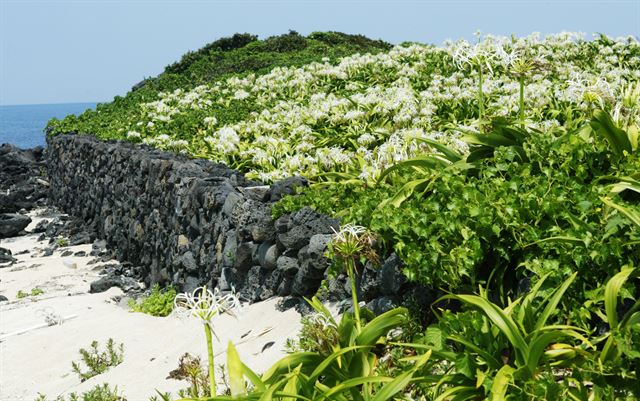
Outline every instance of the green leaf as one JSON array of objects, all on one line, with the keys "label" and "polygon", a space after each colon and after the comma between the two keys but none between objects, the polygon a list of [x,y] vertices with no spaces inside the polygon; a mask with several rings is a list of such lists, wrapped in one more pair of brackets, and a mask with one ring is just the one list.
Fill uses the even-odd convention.
[{"label": "green leaf", "polygon": [[617,315],[617,299],[621,288],[631,275],[635,269],[631,267],[625,267],[618,273],[608,281],[605,287],[605,293],[604,297],[606,317],[609,325],[612,330],[617,328],[618,324]]},{"label": "green leaf", "polygon": [[407,311],[405,308],[395,308],[378,316],[367,324],[358,335],[355,340],[355,344],[359,345],[372,346],[377,342],[380,337],[384,336],[393,328],[401,326],[406,321]]},{"label": "green leaf", "polygon": [[237,397],[246,394],[246,390],[243,372],[243,366],[236,349],[232,342],[229,341],[227,352],[227,366],[229,377],[229,388],[232,396]]},{"label": "green leaf", "polygon": [[577,276],[578,272],[574,272],[570,277],[566,279],[560,287],[555,291],[553,295],[549,300],[545,308],[540,315],[534,327],[535,330],[540,330],[546,323],[548,319],[556,310],[557,306],[565,292]]},{"label": "green leaf", "polygon": [[473,295],[451,295],[440,298],[440,300],[450,298],[457,299],[463,302],[481,309],[484,313],[508,339],[516,351],[516,358],[520,365],[524,365],[529,353],[528,346],[514,321],[497,306],[484,298]]},{"label": "green leaf", "polygon": [[614,202],[610,199],[605,197],[600,197],[601,200],[607,205],[619,211],[620,212],[634,223],[640,227],[640,213],[637,212],[629,208],[620,205]]},{"label": "green leaf", "polygon": [[632,151],[632,146],[626,132],[616,126],[608,112],[601,110],[594,111],[594,120],[590,123],[594,131],[604,136],[609,143],[612,149],[616,155],[621,156],[626,152],[631,153]]},{"label": "green leaf", "polygon": [[446,167],[451,163],[448,160],[436,155],[437,156],[423,156],[410,159],[399,162],[383,171],[378,180],[378,182],[382,182],[388,175],[394,172],[411,167],[429,170],[439,170]]},{"label": "green leaf", "polygon": [[441,143],[431,139],[425,138],[415,138],[416,141],[423,142],[428,144],[443,154],[449,161],[453,163],[462,160],[460,153],[452,149]]},{"label": "green leaf", "polygon": [[496,374],[493,380],[491,390],[491,394],[490,401],[501,401],[505,400],[507,391],[509,386],[513,381],[513,374],[516,370],[514,368],[508,365],[504,365]]}]

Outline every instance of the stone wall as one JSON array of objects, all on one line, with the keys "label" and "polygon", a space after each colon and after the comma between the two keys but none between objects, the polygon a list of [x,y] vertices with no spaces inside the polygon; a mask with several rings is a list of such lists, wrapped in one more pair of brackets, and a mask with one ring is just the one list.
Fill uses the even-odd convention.
[{"label": "stone wall", "polygon": [[275,295],[310,295],[317,290],[328,264],[324,254],[332,229],[338,227],[338,221],[318,214],[307,208],[273,221],[269,206],[295,185],[305,183],[302,179],[290,179],[270,187],[246,180],[241,174],[225,166],[118,141],[103,142],[89,136],[61,135],[48,139],[48,169],[51,186],[50,201],[71,215],[83,218],[116,252],[117,258],[141,267],[144,277],[151,283],[171,284],[186,291],[204,283],[226,290],[233,286],[251,301],[263,300]]},{"label": "stone wall", "polygon": [[[267,186],[247,180],[244,176],[224,165],[186,157],[120,141],[102,142],[90,136],[60,135],[48,139],[47,162],[51,187],[50,201],[70,215],[81,218],[116,251],[117,259],[135,264],[147,283],[172,284],[179,289],[188,291],[204,283],[227,291],[233,286],[249,300],[258,301],[275,296],[311,296],[318,289],[329,263],[324,255],[333,230],[338,228],[340,222],[306,208],[274,221],[271,216],[271,204],[292,191],[294,186],[307,184],[304,179],[295,177]],[[375,306],[381,303],[390,306],[402,291],[404,282],[397,259],[389,258],[383,268],[362,277],[363,296]],[[348,288],[343,277],[329,284],[330,291],[335,298],[348,297]]]}]

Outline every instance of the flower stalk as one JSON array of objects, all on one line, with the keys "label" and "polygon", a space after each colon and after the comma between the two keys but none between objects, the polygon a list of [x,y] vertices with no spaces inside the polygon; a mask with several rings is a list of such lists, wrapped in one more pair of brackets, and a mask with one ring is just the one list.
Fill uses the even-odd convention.
[{"label": "flower stalk", "polygon": [[212,330],[211,326],[207,323],[205,323],[204,326],[207,344],[208,358],[208,365],[210,396],[215,397],[217,393],[216,388],[215,374],[214,363],[213,344],[212,337]]},{"label": "flower stalk", "polygon": [[377,256],[373,248],[375,240],[372,234],[367,231],[365,227],[347,224],[341,227],[340,231],[336,232],[332,241],[332,247],[337,257],[345,264],[347,275],[351,283],[351,291],[354,314],[357,332],[361,332],[361,328],[360,309],[357,295],[356,276],[357,272],[356,265],[356,261],[360,256],[364,256],[372,260],[377,260]]},{"label": "flower stalk", "polygon": [[208,371],[210,392],[210,396],[214,398],[217,394],[216,389],[213,347],[213,336],[216,335],[212,323],[213,318],[219,314],[226,313],[236,316],[240,312],[242,305],[234,291],[228,294],[222,295],[217,288],[213,292],[205,286],[196,288],[192,293],[186,293],[178,294],[174,301],[175,309],[178,314],[182,314],[198,318],[204,326],[207,345],[208,361]]}]

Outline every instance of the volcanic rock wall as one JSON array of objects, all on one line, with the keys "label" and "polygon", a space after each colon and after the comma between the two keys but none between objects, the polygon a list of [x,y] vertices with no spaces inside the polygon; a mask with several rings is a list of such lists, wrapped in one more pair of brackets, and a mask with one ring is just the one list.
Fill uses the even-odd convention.
[{"label": "volcanic rock wall", "polygon": [[140,266],[148,282],[171,283],[178,288],[189,290],[204,282],[227,291],[232,285],[252,301],[264,300],[274,295],[310,295],[317,290],[328,264],[324,254],[333,229],[338,227],[338,221],[318,214],[308,208],[274,221],[271,217],[270,205],[297,184],[303,183],[303,179],[290,179],[270,187],[246,180],[242,175],[225,166],[118,141],[103,142],[89,136],[59,135],[48,139],[48,168],[51,185],[50,201],[71,215],[81,217],[97,231],[116,252],[117,258]]},{"label": "volcanic rock wall", "polygon": [[[275,296],[312,296],[318,289],[329,264],[325,254],[333,230],[339,227],[338,221],[307,208],[275,220],[271,216],[271,205],[285,194],[294,192],[294,186],[307,184],[303,178],[295,177],[267,186],[247,180],[243,175],[222,165],[120,141],[103,142],[90,136],[72,135],[48,137],[47,161],[50,184],[50,202],[73,216],[82,218],[116,253],[117,259],[133,263],[147,283],[172,284],[180,290],[189,291],[204,283],[228,291],[232,286],[247,299],[255,302]],[[379,269],[365,268],[358,283],[364,299],[374,311],[383,311],[420,292],[413,286],[409,287],[400,271],[401,262],[393,254]],[[336,300],[349,298],[349,286],[344,275],[329,282],[327,297]]]}]

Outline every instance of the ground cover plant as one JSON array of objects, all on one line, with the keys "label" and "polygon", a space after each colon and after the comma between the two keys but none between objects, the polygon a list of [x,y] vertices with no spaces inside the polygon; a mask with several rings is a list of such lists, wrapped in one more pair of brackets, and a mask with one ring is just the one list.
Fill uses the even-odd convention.
[{"label": "ground cover plant", "polygon": [[[127,401],[118,391],[117,387],[112,388],[106,382],[101,385],[97,385],[91,389],[78,395],[77,393],[73,392],[66,398],[62,396],[56,397],[54,401]],[[41,395],[34,401],[47,401],[48,399],[45,395]]]},{"label": "ground cover plant", "polygon": [[113,339],[109,338],[107,342],[104,350],[100,352],[98,341],[93,341],[90,345],[89,349],[81,348],[79,351],[82,361],[80,362],[72,362],[72,369],[79,377],[83,382],[90,378],[106,372],[110,368],[118,365],[124,361],[124,344],[116,345]]},{"label": "ground cover plant", "polygon": [[128,305],[131,311],[145,313],[154,316],[162,317],[167,316],[172,312],[174,304],[174,300],[176,296],[176,292],[174,288],[170,287],[163,289],[157,284],[155,284],[147,296],[144,296],[138,299],[130,299]]},{"label": "ground cover plant", "polygon": [[[304,336],[293,345],[294,352],[262,376],[252,373],[229,345],[227,366],[231,395],[252,399],[305,399],[378,400],[398,398],[437,400],[490,399],[635,399],[639,398],[640,285],[637,278],[640,261],[640,45],[636,39],[598,36],[589,41],[576,34],[517,37],[478,36],[478,42],[450,42],[441,47],[410,43],[388,49],[379,42],[332,33],[282,36],[275,45],[240,35],[193,53],[129,95],[81,116],[50,122],[49,133],[82,132],[141,143],[225,163],[266,184],[291,175],[304,175],[313,185],[273,206],[274,218],[307,206],[340,218],[343,229],[334,242],[335,260],[351,277],[353,311],[337,321],[315,301],[310,301],[319,314],[305,322]],[[405,330],[407,311],[401,308],[375,319],[359,309],[354,279],[375,242],[376,255],[399,254],[407,277],[444,296],[418,320],[433,323],[415,336]],[[262,47],[265,62],[255,72],[243,58],[253,46]],[[326,56],[308,53],[319,42],[331,47],[336,39],[341,50]],[[220,57],[225,71],[211,73],[208,64]],[[209,358],[209,380],[213,380],[213,358]],[[203,319],[209,345],[211,329]],[[356,242],[363,235],[376,241]],[[211,397],[216,396],[215,384],[210,384]]]},{"label": "ground cover plant", "polygon": [[18,291],[15,298],[20,299],[25,298],[30,296],[34,297],[45,293],[44,292],[41,288],[35,287],[28,292],[21,290]]}]

